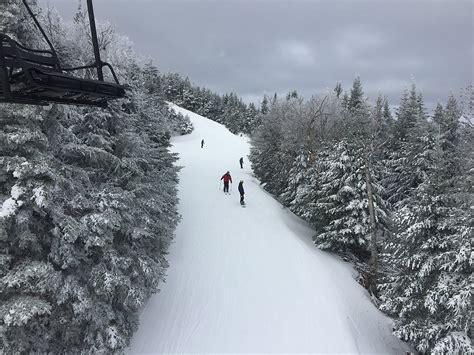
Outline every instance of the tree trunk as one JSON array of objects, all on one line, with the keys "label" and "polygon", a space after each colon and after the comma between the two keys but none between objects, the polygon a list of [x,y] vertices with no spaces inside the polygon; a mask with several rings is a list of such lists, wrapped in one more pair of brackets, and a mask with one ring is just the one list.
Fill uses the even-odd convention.
[{"label": "tree trunk", "polygon": [[375,217],[374,199],[373,194],[369,163],[368,154],[366,150],[365,159],[365,176],[368,199],[368,204],[370,223],[371,238],[370,249],[371,254],[369,268],[369,279],[368,286],[370,291],[375,295],[377,295],[376,281],[377,279],[377,260],[378,256],[377,249],[377,229]]}]

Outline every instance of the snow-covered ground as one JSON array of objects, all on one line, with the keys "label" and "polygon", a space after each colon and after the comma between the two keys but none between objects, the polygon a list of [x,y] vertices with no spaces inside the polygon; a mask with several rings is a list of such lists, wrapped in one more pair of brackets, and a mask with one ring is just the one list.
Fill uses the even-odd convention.
[{"label": "snow-covered ground", "polygon": [[[175,138],[173,142],[173,150],[180,154],[181,171],[179,189],[181,221],[177,229],[175,242],[170,249],[168,275],[160,293],[151,298],[141,317],[141,324],[132,341],[129,353],[185,353],[263,352],[354,353],[401,354],[405,348],[391,333],[391,321],[375,308],[364,289],[354,281],[354,272],[350,265],[329,254],[318,250],[311,242],[312,230],[302,221],[287,211],[260,187],[258,181],[253,177],[248,160],[249,146],[247,139],[233,135],[223,126],[172,104],[175,110],[189,116],[196,129],[192,134]],[[232,195],[225,195],[222,191],[221,177],[228,169],[233,177]],[[240,180],[244,180],[247,208],[240,207],[237,185]],[[244,157],[244,169],[240,170],[239,157]],[[205,140],[204,149],[200,147],[201,138]]]}]

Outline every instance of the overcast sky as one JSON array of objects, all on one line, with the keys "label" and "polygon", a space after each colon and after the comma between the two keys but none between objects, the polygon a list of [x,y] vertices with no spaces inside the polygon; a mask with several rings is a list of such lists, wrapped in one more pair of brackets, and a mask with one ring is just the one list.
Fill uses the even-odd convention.
[{"label": "overcast sky", "polygon": [[[378,93],[387,94],[392,105],[397,105],[404,88],[409,86],[413,78],[430,108],[437,101],[445,102],[449,94],[473,83],[474,43],[473,39],[474,25],[473,1],[453,0],[440,1],[432,0],[372,0],[368,1],[346,0],[283,1],[241,0],[168,0],[94,0],[97,21],[106,20],[116,25],[118,31],[131,39],[138,53],[153,60],[161,72],[178,72],[196,84],[220,93],[235,92],[246,100],[259,101],[264,94],[283,94],[294,89],[307,97],[333,87],[339,80],[345,89],[349,89],[355,76],[360,76],[367,96],[373,101]],[[77,7],[78,0],[40,0],[40,4],[51,3],[67,20]]]}]

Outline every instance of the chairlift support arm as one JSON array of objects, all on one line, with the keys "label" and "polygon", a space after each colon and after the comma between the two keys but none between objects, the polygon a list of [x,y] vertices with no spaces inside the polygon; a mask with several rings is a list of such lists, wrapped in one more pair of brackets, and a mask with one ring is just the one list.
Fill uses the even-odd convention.
[{"label": "chairlift support arm", "polygon": [[[87,4],[92,43],[94,51],[95,62],[89,65],[85,65],[74,68],[65,68],[61,66],[58,56],[50,40],[31,9],[26,0],[21,0],[25,7],[50,48],[50,50],[31,49],[21,45],[7,35],[0,32],[0,102],[5,102],[22,104],[43,105],[50,103],[58,103],[106,107],[108,101],[125,97],[126,87],[121,85],[111,65],[101,60],[92,0],[86,0]],[[87,68],[96,68],[98,80],[75,77],[68,73]],[[104,81],[103,67],[108,67],[116,83]]]},{"label": "chairlift support arm", "polygon": [[40,24],[35,15],[28,4],[26,0],[22,0],[23,3],[28,12],[35,23],[35,24],[40,31],[42,35],[46,41],[55,57],[58,58],[57,54],[51,42],[43,29]]},{"label": "chairlift support arm", "polygon": [[[87,0],[87,5],[91,35],[92,42],[94,53],[95,61],[94,65],[97,71],[98,80],[104,81],[103,71],[102,68],[104,65],[101,60],[99,47],[98,42],[95,18],[92,0]],[[56,58],[58,58],[57,54],[50,40],[31,9],[26,0],[22,0],[23,4],[34,21],[36,26],[40,31]]]},{"label": "chairlift support arm", "polygon": [[87,0],[87,4],[89,19],[91,34],[92,42],[94,51],[95,61],[95,65],[97,70],[98,80],[103,81],[102,61],[101,61],[99,48],[98,43],[94,12],[93,7],[92,0]]}]

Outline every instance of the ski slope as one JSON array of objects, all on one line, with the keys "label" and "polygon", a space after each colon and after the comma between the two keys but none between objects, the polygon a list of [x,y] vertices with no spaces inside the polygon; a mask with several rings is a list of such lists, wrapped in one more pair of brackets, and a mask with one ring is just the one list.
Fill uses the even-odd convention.
[{"label": "ski slope", "polygon": [[[179,189],[181,221],[177,229],[175,241],[170,249],[168,276],[160,292],[152,297],[142,314],[139,329],[133,338],[128,353],[262,353],[293,353],[297,352],[318,353],[358,353],[401,354],[405,348],[391,333],[391,321],[375,308],[364,289],[354,281],[354,272],[350,265],[329,254],[318,250],[311,242],[312,230],[302,221],[287,211],[259,186],[259,182],[253,177],[248,160],[249,144],[246,138],[233,135],[222,125],[171,104],[173,110],[189,116],[195,128],[193,134],[173,138],[173,150],[179,154],[181,167]],[[228,169],[233,177],[232,194],[226,196],[222,191],[221,177]],[[247,208],[240,207],[237,185],[243,179]],[[244,169],[240,169],[238,159],[244,156]],[[200,147],[201,138],[205,140],[204,149]]]}]

